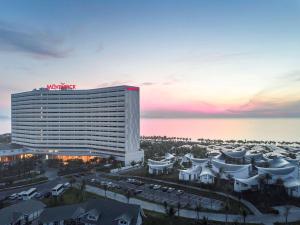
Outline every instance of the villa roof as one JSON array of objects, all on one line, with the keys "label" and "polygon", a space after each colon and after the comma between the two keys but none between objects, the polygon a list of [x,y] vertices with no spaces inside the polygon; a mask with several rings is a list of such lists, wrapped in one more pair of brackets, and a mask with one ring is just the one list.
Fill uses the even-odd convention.
[{"label": "villa roof", "polygon": [[173,154],[167,153],[165,155],[165,160],[171,160],[175,158],[175,156]]},{"label": "villa roof", "polygon": [[290,165],[290,162],[289,162],[281,157],[275,157],[275,158],[270,160],[269,163],[270,167],[273,168],[280,168],[285,167]]},{"label": "villa roof", "polygon": [[170,163],[160,164],[154,164],[148,163],[148,165],[150,168],[161,169],[165,168],[169,168],[173,167],[173,163],[172,163],[168,162]]},{"label": "villa roof", "polygon": [[216,160],[212,160],[212,162],[213,166],[214,166],[219,169],[222,168],[223,168],[224,172],[230,172],[237,171],[248,168],[252,165],[250,164],[245,164],[241,165],[231,164],[224,163]]},{"label": "villa roof", "polygon": [[258,184],[258,181],[259,175],[257,175],[244,179],[240,178],[236,178],[234,179],[241,183],[249,185],[254,185]]},{"label": "villa roof", "polygon": [[165,165],[170,163],[170,161],[163,161],[165,160],[158,161],[150,159],[148,159],[148,166],[149,164],[154,165]]},{"label": "villa roof", "polygon": [[227,157],[235,159],[242,159],[245,155],[247,150],[243,149],[245,150],[233,151],[227,151],[221,150],[219,151]]},{"label": "villa roof", "polygon": [[208,162],[208,158],[191,158],[191,161],[196,164],[200,164],[207,163]]},{"label": "villa roof", "polygon": [[289,166],[291,167],[275,168],[269,168],[261,167],[257,167],[258,171],[258,174],[268,174],[266,173],[273,175],[286,175],[291,173],[295,171],[295,167],[293,166]]},{"label": "villa roof", "polygon": [[211,170],[212,169],[205,166],[202,166],[202,168],[200,176],[207,175],[214,176],[215,178],[215,175],[213,171]]},{"label": "villa roof", "polygon": [[179,170],[182,172],[190,174],[199,173],[200,173],[202,169],[200,165],[196,165],[198,166],[194,166],[190,168],[183,170]]}]

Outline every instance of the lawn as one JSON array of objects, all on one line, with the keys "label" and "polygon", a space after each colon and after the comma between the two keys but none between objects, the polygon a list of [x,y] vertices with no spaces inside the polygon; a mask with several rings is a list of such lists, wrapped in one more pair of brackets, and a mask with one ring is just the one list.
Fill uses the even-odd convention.
[{"label": "lawn", "polygon": [[80,190],[75,188],[69,188],[69,189],[65,191],[62,195],[56,198],[54,197],[45,198],[42,200],[46,205],[50,207],[64,205],[79,203],[88,200],[86,199],[97,198],[99,199],[102,198],[102,197],[89,192],[85,192],[83,195]]}]

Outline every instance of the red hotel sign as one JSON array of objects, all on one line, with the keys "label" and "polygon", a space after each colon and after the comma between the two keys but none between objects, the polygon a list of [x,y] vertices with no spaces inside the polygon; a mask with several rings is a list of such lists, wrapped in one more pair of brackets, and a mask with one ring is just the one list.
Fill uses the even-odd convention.
[{"label": "red hotel sign", "polygon": [[76,85],[72,84],[68,84],[62,83],[60,84],[48,84],[46,88],[49,90],[71,90],[76,89]]},{"label": "red hotel sign", "polygon": [[130,91],[139,91],[139,87],[127,87],[127,90]]}]

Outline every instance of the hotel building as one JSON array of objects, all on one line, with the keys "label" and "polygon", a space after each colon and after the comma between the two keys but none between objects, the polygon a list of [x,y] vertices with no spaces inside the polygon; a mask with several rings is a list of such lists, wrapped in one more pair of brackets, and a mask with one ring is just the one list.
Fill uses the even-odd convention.
[{"label": "hotel building", "polygon": [[140,147],[140,118],[139,95],[139,88],[130,86],[122,86],[84,90],[76,90],[73,88],[63,88],[54,84],[56,90],[52,90],[53,86],[49,84],[48,88],[33,89],[32,91],[12,94],[11,101],[12,143],[18,144],[23,146],[38,154],[41,153],[52,155],[79,156],[96,156],[105,157],[114,156],[116,160],[124,161],[126,166],[133,161],[139,161],[143,160],[144,154]]}]

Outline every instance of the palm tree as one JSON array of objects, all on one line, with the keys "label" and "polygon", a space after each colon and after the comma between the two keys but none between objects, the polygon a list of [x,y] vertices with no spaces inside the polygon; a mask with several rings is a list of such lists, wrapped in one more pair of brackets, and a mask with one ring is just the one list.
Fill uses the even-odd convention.
[{"label": "palm tree", "polygon": [[179,201],[177,203],[177,208],[178,218],[180,215],[180,211],[181,205]]},{"label": "palm tree", "polygon": [[84,200],[85,196],[86,182],[83,178],[80,188],[80,189],[82,200]]},{"label": "palm tree", "polygon": [[172,225],[173,223],[173,219],[176,213],[176,212],[173,206],[170,206],[167,210],[166,212],[168,216],[170,219],[170,224]]},{"label": "palm tree", "polygon": [[105,194],[105,199],[107,196],[107,191],[108,187],[105,183],[103,187]]},{"label": "palm tree", "polygon": [[227,225],[228,219],[228,214],[230,207],[229,201],[227,196],[227,201],[226,199],[224,210],[225,208],[225,219]]},{"label": "palm tree", "polygon": [[246,218],[248,214],[246,210],[244,208],[241,210],[241,214],[243,218],[243,222],[245,225],[246,221]]},{"label": "palm tree", "polygon": [[131,197],[131,194],[130,190],[127,190],[126,195],[127,201],[127,203],[128,205]]},{"label": "palm tree", "polygon": [[262,191],[263,190],[265,186],[265,182],[266,180],[265,175],[260,175],[262,176],[259,176],[258,180],[259,186],[259,190]]},{"label": "palm tree", "polygon": [[269,181],[272,179],[272,175],[268,173],[266,173],[265,178],[267,182],[267,185],[269,185]]},{"label": "palm tree", "polygon": [[76,181],[74,177],[72,177],[69,181],[71,185],[72,188],[73,186],[73,185]]},{"label": "palm tree", "polygon": [[202,203],[197,203],[196,208],[195,206],[195,210],[197,215],[197,220],[198,222],[200,218],[199,213],[200,212],[202,207],[201,204]]},{"label": "palm tree", "polygon": [[284,183],[282,179],[280,178],[279,177],[276,181],[276,185],[278,189],[278,192],[281,193],[282,193],[282,191],[284,188]]},{"label": "palm tree", "polygon": [[168,209],[168,203],[165,201],[163,202],[166,213]]},{"label": "palm tree", "polygon": [[204,216],[201,223],[203,225],[208,225],[208,218]]},{"label": "palm tree", "polygon": [[288,221],[288,217],[290,212],[291,207],[287,205],[287,206],[284,207],[284,213],[283,213],[285,217],[285,224],[287,225]]}]

